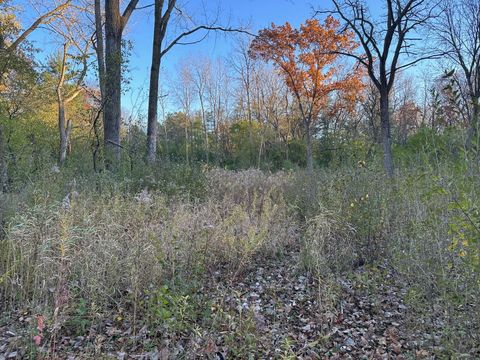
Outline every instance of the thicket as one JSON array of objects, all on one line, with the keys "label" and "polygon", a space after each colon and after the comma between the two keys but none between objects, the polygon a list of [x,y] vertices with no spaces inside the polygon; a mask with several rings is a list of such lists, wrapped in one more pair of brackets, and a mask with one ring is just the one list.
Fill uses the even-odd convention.
[{"label": "thicket", "polygon": [[123,170],[115,175],[107,171],[96,173],[87,168],[89,154],[73,154],[60,172],[53,161],[55,152],[34,155],[43,157],[36,165],[27,149],[16,166],[10,192],[1,195],[2,236],[0,242],[0,296],[4,309],[26,308],[45,315],[55,331],[82,333],[88,325],[110,312],[133,314],[151,328],[178,326],[184,331],[197,321],[208,321],[206,300],[202,298],[202,286],[219,273],[228,281],[233,281],[269,257],[285,256],[293,249],[301,252],[300,267],[334,289],[336,276],[347,274],[359,266],[392,268],[409,286],[406,301],[427,317],[432,308],[441,308],[445,318],[446,352],[471,348],[478,340],[473,314],[479,314],[480,274],[479,168],[477,160],[464,148],[462,132],[453,130],[439,135],[425,128],[394,151],[398,169],[394,179],[385,177],[378,152],[365,149],[362,157],[358,141],[344,148],[341,164],[332,157],[327,166],[318,168],[311,176],[301,169],[271,172],[259,170],[226,170],[196,162],[187,165],[163,158],[155,168],[143,166],[125,156]]}]

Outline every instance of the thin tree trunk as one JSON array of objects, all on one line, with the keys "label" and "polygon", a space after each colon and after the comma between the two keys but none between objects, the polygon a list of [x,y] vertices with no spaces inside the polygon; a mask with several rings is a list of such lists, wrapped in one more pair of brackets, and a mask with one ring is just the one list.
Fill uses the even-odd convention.
[{"label": "thin tree trunk", "polygon": [[250,147],[249,155],[250,161],[252,160],[253,148],[254,148],[253,139],[253,128],[252,113],[251,104],[250,83],[250,79],[249,81],[250,76],[248,72],[250,71],[247,67],[247,77],[245,81],[246,90],[247,106],[247,114],[249,130],[249,149]]},{"label": "thin tree trunk", "polygon": [[151,68],[150,75],[149,98],[147,120],[147,162],[152,164],[156,161],[156,157],[158,133],[158,97],[159,85],[160,69],[162,54],[162,42],[165,36],[170,17],[176,3],[175,0],[168,0],[168,7],[163,15],[162,12],[165,1],[163,0],[155,0],[154,21],[154,31]]},{"label": "thin tree trunk", "polygon": [[60,140],[59,162],[62,166],[66,159],[67,154],[68,140],[67,128],[65,118],[65,103],[63,97],[62,88],[64,83],[65,77],[67,57],[67,51],[69,46],[68,42],[63,45],[62,61],[59,80],[56,89],[58,109],[58,121]]},{"label": "thin tree trunk", "polygon": [[[100,92],[101,98],[102,105],[105,101],[106,92],[105,85],[106,76],[105,78],[105,57],[104,42],[102,21],[101,0],[95,0],[95,18],[96,40],[96,46],[95,48],[97,56],[98,71]],[[103,110],[101,116],[103,121]],[[100,107],[103,108],[103,106]]]},{"label": "thin tree trunk", "polygon": [[310,122],[305,122],[306,132],[306,145],[307,169],[310,174],[313,173],[313,152],[312,148],[311,129]]},{"label": "thin tree trunk", "polygon": [[390,124],[389,101],[388,96],[388,92],[384,91],[380,93],[380,104],[382,139],[383,148],[384,154],[384,168],[389,178],[393,177],[394,169],[393,163],[392,148],[391,135]]},{"label": "thin tree trunk", "polygon": [[68,144],[68,140],[67,125],[65,119],[65,107],[63,102],[60,98],[58,101],[58,120],[59,124],[60,144],[59,161],[60,165],[63,165],[66,159],[67,153]]},{"label": "thin tree trunk", "polygon": [[480,108],[479,99],[477,98],[472,98],[472,110],[471,123],[469,128],[467,137],[466,146],[467,149],[471,149],[474,143],[475,138],[478,134],[478,130],[480,119],[479,120],[480,114]]},{"label": "thin tree trunk", "polygon": [[7,156],[4,135],[4,130],[2,125],[0,125],[0,193],[2,193],[7,192],[8,188],[8,173]]},{"label": "thin tree trunk", "polygon": [[264,131],[262,130],[260,141],[260,143],[257,160],[257,169],[260,169],[261,162],[261,158],[263,150],[264,144]]},{"label": "thin tree trunk", "polygon": [[188,121],[186,118],[185,131],[185,150],[186,160],[186,164],[189,165],[189,149],[188,132]]},{"label": "thin tree trunk", "polygon": [[208,129],[206,115],[204,101],[201,91],[199,91],[199,97],[201,110],[202,120],[204,130],[205,140],[206,161],[208,167],[209,161],[209,146]]}]

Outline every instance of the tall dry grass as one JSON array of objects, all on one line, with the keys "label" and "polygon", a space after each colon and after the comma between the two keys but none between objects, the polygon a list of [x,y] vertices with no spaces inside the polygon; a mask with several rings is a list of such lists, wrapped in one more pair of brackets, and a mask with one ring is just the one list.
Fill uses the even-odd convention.
[{"label": "tall dry grass", "polygon": [[227,172],[214,171],[208,175],[209,190],[205,201],[188,201],[183,198],[169,198],[159,192],[143,191],[137,194],[110,193],[106,195],[93,192],[82,192],[68,201],[52,203],[46,199],[10,220],[5,237],[0,244],[0,285],[4,303],[12,306],[20,304],[54,305],[60,295],[73,299],[83,298],[100,306],[110,306],[125,299],[128,294],[145,292],[175,279],[189,279],[211,273],[219,269],[233,276],[247,269],[256,256],[272,256],[299,239],[298,225],[282,195],[282,175],[267,176],[259,172],[251,172],[246,176],[233,176]]}]

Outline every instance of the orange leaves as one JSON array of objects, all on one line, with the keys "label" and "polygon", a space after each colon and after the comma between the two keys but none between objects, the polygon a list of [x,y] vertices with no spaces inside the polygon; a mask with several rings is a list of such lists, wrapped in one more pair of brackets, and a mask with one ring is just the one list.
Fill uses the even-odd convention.
[{"label": "orange leaves", "polygon": [[322,24],[316,19],[309,19],[296,30],[288,22],[280,26],[274,24],[269,28],[260,31],[258,37],[253,40],[250,50],[250,55],[254,58],[273,63],[281,72],[287,85],[297,98],[300,103],[304,117],[314,118],[328,103],[328,95],[335,91],[344,93],[343,98],[353,102],[363,87],[363,73],[355,69],[346,74],[340,60],[341,53],[352,52],[359,44],[355,42],[353,32],[339,32],[340,22],[329,15]]}]

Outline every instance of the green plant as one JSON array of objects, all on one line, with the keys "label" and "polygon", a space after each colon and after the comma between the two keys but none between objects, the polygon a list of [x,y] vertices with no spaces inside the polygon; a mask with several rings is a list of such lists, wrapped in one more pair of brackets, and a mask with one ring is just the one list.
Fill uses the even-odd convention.
[{"label": "green plant", "polygon": [[86,300],[81,298],[76,301],[72,301],[66,315],[67,319],[64,326],[72,333],[75,335],[84,335],[92,323],[91,318],[90,309]]},{"label": "green plant", "polygon": [[147,320],[150,326],[154,328],[165,328],[175,332],[177,331],[181,332],[189,329],[196,317],[196,310],[193,305],[190,296],[173,291],[166,285],[161,286],[163,287],[146,292],[145,311]]}]

